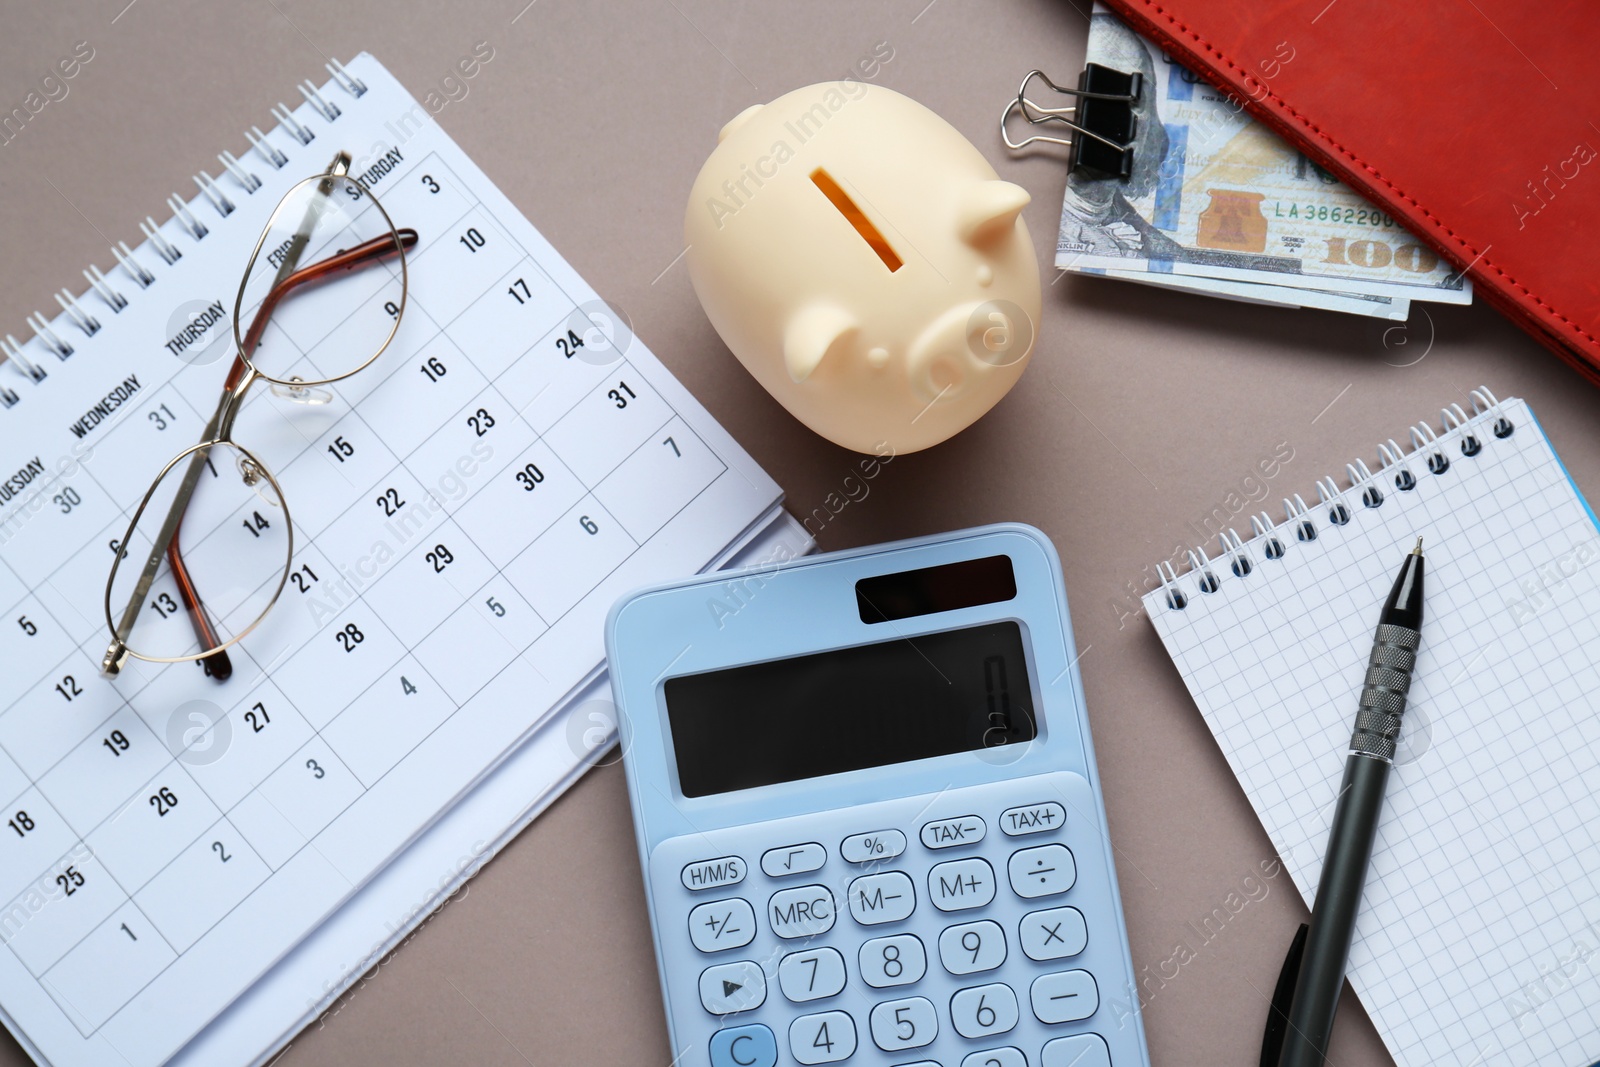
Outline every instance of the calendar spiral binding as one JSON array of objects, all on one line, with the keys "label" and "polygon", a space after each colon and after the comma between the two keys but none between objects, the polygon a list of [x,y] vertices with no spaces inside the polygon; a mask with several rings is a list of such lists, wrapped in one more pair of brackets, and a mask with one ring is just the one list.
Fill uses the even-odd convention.
[{"label": "calendar spiral binding", "polygon": [[[0,409],[9,409],[22,401],[24,388],[40,385],[49,375],[38,355],[44,352],[63,362],[75,355],[74,332],[88,340],[103,328],[99,315],[120,313],[129,306],[129,297],[93,264],[82,272],[89,287],[78,297],[65,287],[53,294],[62,311],[52,319],[36,311],[26,318],[35,338],[22,342],[9,333],[0,338]],[[192,178],[200,193],[188,202],[175,192],[166,202],[181,235],[198,244],[210,233],[210,227],[201,219],[203,203],[220,219],[236,210],[233,195],[253,195],[264,183],[234,154],[225,150],[217,156],[225,175],[240,192],[232,195],[204,169]],[[122,240],[109,248],[124,278],[142,292],[154,285],[159,277],[146,262],[155,261],[168,268],[182,260],[183,251],[151,216],[147,216],[140,226],[146,240],[137,251]],[[269,141],[258,125],[243,132],[254,156],[276,171],[288,165],[290,156]],[[303,148],[313,141],[316,133],[297,120],[289,108],[281,103],[271,110],[280,130]],[[296,87],[307,104],[329,124],[337,120],[342,110],[308,79]],[[325,65],[335,84],[354,99],[364,94],[368,87],[335,59]],[[148,248],[145,260],[139,257]]]},{"label": "calendar spiral binding", "polygon": [[[1448,477],[1452,466],[1451,450],[1470,460],[1484,450],[1483,432],[1502,439],[1511,436],[1516,427],[1501,409],[1501,402],[1486,385],[1470,391],[1471,415],[1458,402],[1441,409],[1439,434],[1425,421],[1410,427],[1411,452],[1407,453],[1392,437],[1378,445],[1380,464],[1375,472],[1360,457],[1346,465],[1348,487],[1341,491],[1333,477],[1323,477],[1316,482],[1317,504],[1309,506],[1299,493],[1283,500],[1284,520],[1275,524],[1265,510],[1250,517],[1252,536],[1246,541],[1231,527],[1219,534],[1220,554],[1213,560],[1200,545],[1185,551],[1188,566],[1181,578],[1192,580],[1195,591],[1203,595],[1217,592],[1228,574],[1246,581],[1258,565],[1256,554],[1269,561],[1287,558],[1295,545],[1317,540],[1319,519],[1338,527],[1355,522],[1359,512],[1380,508],[1390,492],[1414,492],[1424,480],[1411,468],[1417,464],[1427,476]],[[1192,600],[1171,560],[1162,560],[1156,567],[1164,602],[1170,610],[1184,610]]]}]

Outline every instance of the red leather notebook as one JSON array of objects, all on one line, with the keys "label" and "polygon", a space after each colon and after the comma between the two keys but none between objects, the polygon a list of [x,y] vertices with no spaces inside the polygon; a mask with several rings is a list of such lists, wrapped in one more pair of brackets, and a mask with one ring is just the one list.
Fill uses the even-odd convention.
[{"label": "red leather notebook", "polygon": [[1286,0],[1106,0],[1127,22],[1201,77],[1244,100],[1248,110],[1322,166],[1378,204],[1466,273],[1480,295],[1600,385],[1600,12],[1586,0]]}]

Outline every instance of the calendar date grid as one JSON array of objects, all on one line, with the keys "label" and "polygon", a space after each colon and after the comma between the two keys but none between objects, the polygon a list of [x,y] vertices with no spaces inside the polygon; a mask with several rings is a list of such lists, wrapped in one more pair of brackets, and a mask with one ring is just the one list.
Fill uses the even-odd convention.
[{"label": "calendar date grid", "polygon": [[[597,481],[591,473],[569,472],[582,495],[577,503],[560,517],[551,522],[557,522],[564,518],[580,514],[579,510],[586,502],[593,499],[599,513],[605,515],[608,520],[615,522],[594,497],[595,490],[603,485],[617,467],[631,457],[649,448],[671,448],[674,453],[681,456],[680,448],[693,444],[715,459],[716,472],[707,483],[696,490],[692,496],[678,504],[675,510],[659,518],[654,529],[659,529],[670,523],[674,517],[701,495],[709,485],[723,474],[727,468],[686,424],[674,429],[674,422],[682,423],[675,411],[658,397],[654,397],[665,413],[665,417],[655,422],[643,436],[644,440],[627,451],[617,463],[602,471]],[[122,905],[110,918],[143,920],[145,928],[155,933],[172,957],[168,964],[177,958],[180,952],[148,917],[140,906],[137,899],[143,888],[161,878],[182,861],[193,846],[214,835],[230,832],[241,841],[245,840],[229,819],[233,812],[237,811],[251,798],[259,793],[261,784],[257,784],[244,798],[227,807],[217,804],[219,818],[203,827],[192,839],[178,849],[178,854],[168,859],[139,884],[131,887],[125,886],[102,863],[97,873],[105,875],[116,890]],[[555,432],[593,392],[587,388],[574,397],[564,398],[565,404],[547,424],[543,434],[524,417],[525,410],[544,396],[548,388],[539,390],[525,403],[520,405],[511,403],[497,387],[497,383],[512,374],[518,361],[528,359],[535,349],[547,344],[555,348],[554,341],[566,341],[570,344],[572,339],[570,333],[559,326],[546,332],[535,345],[525,350],[511,361],[511,365],[499,372],[492,381],[486,383],[485,391],[474,396],[491,395],[497,397],[515,412],[515,418],[527,425],[533,443],[543,443],[547,434]],[[266,769],[261,777],[261,783],[273,778],[287,769],[296,769],[297,760],[311,745],[320,742],[326,744],[322,731],[337,722],[350,706],[381,683],[380,678],[368,684],[353,700],[346,702],[335,716],[320,726],[308,725],[307,741],[301,749],[284,757],[276,764]],[[607,382],[603,394],[613,394],[606,399],[613,403],[620,401],[632,402],[639,399],[641,386],[648,389],[646,380],[635,373],[630,363],[620,358],[611,364],[599,369],[617,377],[617,382]],[[75,834],[73,846],[51,864],[45,867],[40,877],[43,878],[60,869],[67,879],[68,884],[73,884],[73,875],[65,873],[70,870],[82,877],[82,871],[76,871],[81,862],[71,863],[66,862],[86,853],[93,859],[93,850],[86,843],[101,827],[115,820],[119,815],[113,813],[100,822]],[[56,667],[58,672],[69,665],[82,661],[85,654],[92,657],[99,642],[103,641],[103,636],[95,632],[84,641],[72,643],[65,657],[58,661]],[[219,914],[188,943],[191,943],[235,910],[271,877],[273,869],[279,868],[296,853],[292,852],[273,863],[253,888],[226,910]],[[112,500],[114,513],[121,516],[120,524],[116,519],[103,527],[102,532],[113,530],[119,532],[126,521],[128,510],[126,506],[116,507],[116,502],[93,471],[85,469],[88,479],[108,500]],[[635,537],[624,532],[628,550],[621,557],[609,562],[611,566],[602,574],[597,576],[591,575],[590,585],[596,584],[624,564],[633,551],[649,539],[649,535],[642,537]],[[135,692],[130,692],[127,696],[120,698],[116,706],[106,715],[96,721],[90,736],[80,741],[80,745],[87,743],[95,732],[125,711],[133,712]],[[400,472],[416,477],[416,472],[410,469],[408,462],[426,448],[429,442],[424,441],[403,454],[395,464],[386,470],[380,482]],[[470,307],[461,310],[442,327],[435,325],[429,333],[428,338],[417,346],[419,351],[443,338],[449,339],[449,325],[464,318],[472,308]],[[60,571],[83,564],[84,560],[79,558],[91,552],[99,553],[92,540],[85,544],[64,563],[46,576],[45,584],[50,584]],[[355,596],[341,607],[349,611],[356,603],[364,601],[378,586],[395,574],[392,569],[379,575],[369,584],[356,590]],[[359,425],[364,433],[371,435],[370,439],[382,441],[384,437],[364,419],[356,405],[352,403],[341,419],[352,419],[352,425]],[[43,604],[28,609],[37,614],[26,617],[36,625],[41,622],[47,622],[63,633],[69,632]],[[251,708],[244,707],[252,694],[247,694],[231,704],[224,718],[231,718],[248,710],[254,710],[259,715],[265,713],[263,701],[254,701]],[[422,642],[407,642],[410,648],[402,647],[403,659],[414,665],[405,669],[416,669],[418,680],[438,688],[421,664],[414,661],[409,652]],[[71,755],[71,749],[40,773],[30,775],[21,795],[25,795],[29,790],[37,790],[36,782],[49,774],[54,768]],[[405,368],[398,360],[383,376],[374,375],[373,389],[367,391],[368,395],[382,387],[385,381],[402,373]],[[0,559],[0,565],[4,565],[7,572],[15,579],[14,584],[25,593],[14,602],[13,607],[37,600],[30,594],[26,593],[26,586],[16,576],[10,565]],[[252,685],[270,680],[268,672],[255,665],[255,661],[245,652],[247,661],[254,670],[247,672],[253,674]],[[434,171],[448,173],[447,169],[431,154],[418,164],[417,170],[426,170],[431,166]],[[321,438],[308,439],[285,467],[292,464],[303,456],[312,452]],[[495,566],[489,581],[478,587],[477,592],[481,593],[496,581],[506,579],[506,567]],[[424,744],[443,723],[439,723],[403,751],[400,759]],[[358,498],[322,528],[325,529],[347,514],[363,506],[368,506],[364,500]],[[476,416],[481,417],[482,408],[468,406],[456,408],[456,416],[466,420]],[[96,930],[90,930],[66,947],[59,955],[64,958],[72,953],[73,949],[95,934]],[[427,313],[425,302],[419,301],[418,306],[409,310],[421,320],[433,325],[434,319]],[[464,506],[483,491],[483,485],[472,488],[464,498],[453,503],[457,509]],[[239,852],[230,853],[226,845],[216,850],[219,862],[231,862],[240,856]],[[481,552],[476,540],[467,529],[454,525],[471,549]],[[547,625],[554,623],[576,607],[578,602],[568,604],[558,613],[553,615],[547,620],[540,618]],[[118,926],[130,938],[134,938],[134,929],[138,929],[137,922],[130,928],[129,922],[119,921]],[[299,712],[293,701],[280,695],[282,706],[286,706],[288,712],[298,716]],[[142,985],[128,993],[123,1002],[130,1000],[161,972],[157,971]],[[279,660],[291,659],[304,645],[299,645],[280,653]],[[475,198],[455,221],[460,222],[475,208],[480,206]],[[382,778],[381,774],[369,783],[364,783],[351,771],[352,778],[356,778],[364,792]],[[437,624],[424,633],[422,640],[432,637],[449,619]],[[471,692],[452,703],[452,712],[471,698]],[[297,495],[293,485],[285,488],[292,508]],[[205,531],[203,536],[198,540],[186,537],[186,541],[198,545],[215,531]],[[309,835],[300,846],[301,849],[314,846],[315,835]],[[531,259],[519,243],[510,239],[523,259]],[[180,768],[182,756],[168,760],[165,766]],[[524,296],[531,296],[532,285],[525,285],[511,295],[521,292]],[[206,784],[197,782],[199,793],[210,799]],[[343,811],[357,798],[358,793],[348,799],[337,811]],[[186,406],[196,421],[204,422],[190,404]],[[315,551],[316,544],[309,536],[302,543]],[[446,520],[454,524],[454,512],[446,508]],[[549,278],[540,271],[545,283],[560,291]],[[507,288],[515,287],[518,282],[525,282],[525,277],[520,275]],[[52,900],[52,904],[66,903],[66,895],[59,900]],[[158,788],[155,794],[156,799],[165,803]],[[114,746],[118,743],[108,734],[107,740]],[[675,431],[658,440],[670,427]],[[83,1031],[87,1035],[99,1027],[95,1026]],[[529,610],[539,617],[539,610],[530,606]],[[165,399],[170,404],[173,399],[182,399],[174,395]],[[504,232],[496,231],[494,236],[505,238]],[[80,890],[81,886],[75,886],[69,896]],[[379,672],[380,676],[394,665],[390,665]],[[211,842],[215,845],[224,845],[220,839]],[[443,432],[443,427],[435,430],[435,436]],[[295,525],[303,530],[297,516]],[[4,778],[0,776],[0,784],[8,784]],[[568,299],[568,307],[577,307]],[[48,678],[52,672],[46,671],[44,676]],[[4,751],[4,744],[0,742],[0,751]],[[566,354],[570,360],[571,356],[570,349]],[[5,713],[0,713],[0,719],[4,719]],[[58,817],[51,808],[52,817]],[[318,769],[326,770],[319,763]],[[112,754],[106,758],[118,758]],[[329,818],[336,816],[338,812],[334,812]],[[9,589],[1,584],[0,589]],[[73,679],[80,683],[88,678],[80,680]],[[6,714],[12,709],[8,705]],[[473,363],[469,356],[467,363]],[[619,404],[619,409],[627,405]],[[175,805],[168,810],[176,810]],[[227,830],[217,830],[224,826]],[[499,669],[505,669],[508,663]],[[30,965],[30,974],[34,972]],[[423,367],[428,367],[424,360]],[[241,671],[241,678],[246,673]],[[518,558],[525,553],[519,553]],[[629,385],[630,380],[635,384]]]}]

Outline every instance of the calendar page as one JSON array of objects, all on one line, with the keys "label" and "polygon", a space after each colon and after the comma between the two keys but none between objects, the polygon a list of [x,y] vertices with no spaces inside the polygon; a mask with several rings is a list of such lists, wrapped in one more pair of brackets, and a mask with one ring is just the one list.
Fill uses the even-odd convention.
[{"label": "calendar page", "polygon": [[[363,54],[168,223],[4,367],[0,427],[0,743],[0,1003],[7,1024],[39,1058],[58,1065],[161,1064],[380,871],[601,667],[603,616],[617,595],[643,582],[699,571],[772,515],[781,492],[374,58]],[[396,223],[420,236],[407,255],[408,296],[395,339],[373,365],[308,404],[258,386],[241,411],[232,436],[274,471],[294,520],[291,580],[261,626],[229,650],[234,672],[222,682],[194,662],[159,666],[132,659],[116,679],[103,678],[105,580],[133,511],[166,461],[203,437],[233,354],[228,314],[252,247],[281,195],[343,150]],[[314,380],[316,344],[338,333],[350,309],[323,300],[320,319],[267,329],[262,345]],[[218,517],[188,515],[185,543],[224,537]],[[176,593],[165,574],[150,588],[148,611],[173,607]],[[283,522],[268,498],[259,519]]]}]

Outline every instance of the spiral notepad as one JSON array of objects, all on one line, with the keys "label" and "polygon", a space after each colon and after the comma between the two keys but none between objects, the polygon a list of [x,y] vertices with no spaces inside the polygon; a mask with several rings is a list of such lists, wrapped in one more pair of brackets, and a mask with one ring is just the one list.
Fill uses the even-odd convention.
[{"label": "spiral notepad", "polygon": [[[145,220],[137,248],[118,242],[111,271],[87,270],[85,293],[59,292],[60,315],[28,317],[32,336],[0,345],[0,1018],[39,1062],[63,1065],[237,1064],[262,1058],[379,957],[605,747],[611,722],[599,703],[563,718],[603,672],[602,618],[621,591],[720,564],[780,522],[779,489],[600,300],[592,289],[377,61],[363,54],[260,129],[194,180],[199,194]],[[265,496],[248,524],[192,508],[183,521],[185,544],[230,547],[271,523],[294,526],[293,582],[266,620],[231,649],[233,674],[222,682],[188,664],[129,663],[115,680],[100,677],[106,575],[145,487],[170,456],[199,440],[231,363],[233,294],[269,213],[293,183],[324,170],[338,150],[399,226],[414,230],[406,304],[396,335],[371,368],[328,387],[320,405],[296,405],[260,389],[239,412],[255,450],[295,502],[292,514]],[[275,317],[265,344],[315,370],[319,351],[338,354],[352,306],[325,301],[301,316],[298,336]],[[171,610],[178,591],[160,574],[143,610]]]},{"label": "spiral notepad", "polygon": [[1600,1059],[1600,652],[1600,526],[1523,400],[1500,401],[1481,388],[1472,393],[1471,414],[1455,403],[1443,411],[1441,427],[1413,426],[1408,451],[1391,439],[1380,446],[1377,470],[1355,460],[1344,487],[1325,477],[1313,507],[1297,496],[1285,502],[1284,522],[1257,515],[1249,540],[1227,531],[1215,559],[1195,549],[1182,576],[1163,564],[1163,586],[1144,597],[1145,608],[1308,906],[1314,894],[1377,614],[1403,555],[1421,534],[1427,550],[1427,615],[1414,683],[1350,959],[1349,977],[1398,1064],[1552,1064],[1585,1067]]}]

